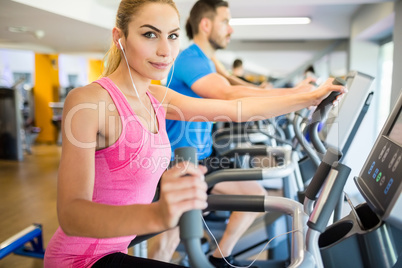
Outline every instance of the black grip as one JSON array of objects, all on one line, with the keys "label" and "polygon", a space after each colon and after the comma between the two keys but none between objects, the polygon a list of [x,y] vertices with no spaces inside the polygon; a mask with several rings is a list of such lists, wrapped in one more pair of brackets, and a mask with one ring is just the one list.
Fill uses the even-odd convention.
[{"label": "black grip", "polygon": [[318,218],[316,218],[315,222],[311,221],[311,216],[307,224],[309,227],[321,233],[325,231],[326,228],[331,215],[335,208],[343,191],[346,182],[351,171],[351,170],[348,166],[338,163],[332,168],[338,171],[335,181],[332,186],[329,192],[328,196],[322,198],[324,199],[317,202],[323,202],[323,206],[321,207],[320,211],[314,211],[312,215],[316,213],[318,214]]},{"label": "black grip", "polygon": [[305,192],[305,196],[311,200],[315,200],[317,194],[321,188],[328,174],[331,169],[334,162],[339,161],[342,156],[342,152],[333,147],[329,147],[323,159],[317,169],[312,179]]},{"label": "black grip", "polygon": [[[179,221],[180,231],[180,238],[186,240],[197,238],[203,238],[203,227],[201,219],[201,210],[192,210],[187,212],[183,213]],[[175,163],[179,163],[184,161],[188,161],[196,165],[197,165],[197,152],[196,148],[192,147],[181,147],[174,150],[175,159]]]},{"label": "black grip", "polygon": [[265,195],[228,195],[208,195],[208,206],[205,211],[235,211],[258,212],[265,212],[265,205],[264,207]]},{"label": "black grip", "polygon": [[[341,94],[340,92],[331,92],[329,96],[324,99],[317,107],[314,112],[312,116],[312,122],[316,122],[320,121],[324,118],[325,118],[332,106],[332,104],[335,100],[337,96]],[[346,81],[339,77],[338,77],[334,79],[333,84],[334,85],[340,85],[344,86],[346,85]]]},{"label": "black grip", "polygon": [[[318,131],[319,123],[325,121],[327,117],[329,112],[333,106],[333,102],[334,102],[337,96],[341,94],[340,92],[332,92],[329,96],[322,101],[317,107],[314,112],[311,119],[311,123],[308,127],[308,131],[310,136],[311,141],[316,149],[319,153],[324,154],[326,150],[324,145],[321,141],[318,135]],[[346,81],[338,77],[333,80],[333,85],[341,85],[346,86]]]}]

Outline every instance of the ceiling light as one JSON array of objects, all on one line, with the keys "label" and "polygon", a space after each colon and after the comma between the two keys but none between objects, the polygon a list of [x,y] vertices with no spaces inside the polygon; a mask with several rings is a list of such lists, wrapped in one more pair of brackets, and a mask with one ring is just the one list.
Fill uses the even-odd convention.
[{"label": "ceiling light", "polygon": [[10,26],[9,28],[8,26],[8,31],[15,33],[25,33],[30,34],[37,38],[37,39],[41,39],[45,36],[45,32],[42,30],[33,30],[27,27],[23,26],[13,27],[15,26]]},{"label": "ceiling light", "polygon": [[21,26],[17,27],[14,27],[10,26],[9,28],[8,26],[8,31],[16,33],[24,33],[28,32],[28,28],[26,27]]},{"label": "ceiling light", "polygon": [[230,25],[234,26],[235,25],[286,25],[305,24],[309,24],[311,21],[311,19],[307,17],[279,17],[275,18],[232,18],[230,21]]}]

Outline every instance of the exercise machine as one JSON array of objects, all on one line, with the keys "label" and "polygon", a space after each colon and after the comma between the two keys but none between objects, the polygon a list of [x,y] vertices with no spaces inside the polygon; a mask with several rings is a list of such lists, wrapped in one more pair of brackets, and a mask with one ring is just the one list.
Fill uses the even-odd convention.
[{"label": "exercise machine", "polygon": [[45,251],[43,247],[42,226],[38,224],[32,224],[23,230],[4,241],[0,243],[0,260],[6,256],[12,253],[19,255],[38,258],[43,259]]},{"label": "exercise machine", "polygon": [[[318,204],[311,215],[308,221],[310,228],[307,232],[304,228],[306,224],[308,216],[303,210],[303,206],[298,202],[289,198],[279,197],[251,196],[219,195],[213,195],[208,197],[208,206],[207,210],[228,210],[261,212],[274,211],[290,215],[292,219],[291,244],[291,256],[290,260],[270,260],[261,262],[262,267],[317,267],[317,260],[320,261],[320,256],[316,256],[318,251],[314,244],[318,236],[313,234],[319,233],[328,222],[331,212],[335,206],[339,195],[342,191],[343,187],[350,172],[349,168],[337,162],[333,162],[332,168],[328,174],[321,174],[325,177],[329,177],[325,180],[319,180],[320,182],[325,181],[322,190]],[[194,210],[184,214],[180,220],[180,236],[184,244],[189,257],[191,267],[212,267],[201,248],[200,240],[203,235],[202,217],[201,212]],[[184,147],[175,150],[175,156],[179,156],[179,159],[196,162],[196,152],[195,148]],[[253,265],[260,265],[257,260]],[[306,248],[306,244],[311,245]]]},{"label": "exercise machine", "polygon": [[402,178],[402,93],[385,123],[359,175],[354,178],[356,185],[366,202],[353,208],[349,215],[328,227],[319,240],[320,250],[323,257],[323,262],[326,267],[343,267],[347,265],[351,267],[402,267],[402,261]]}]

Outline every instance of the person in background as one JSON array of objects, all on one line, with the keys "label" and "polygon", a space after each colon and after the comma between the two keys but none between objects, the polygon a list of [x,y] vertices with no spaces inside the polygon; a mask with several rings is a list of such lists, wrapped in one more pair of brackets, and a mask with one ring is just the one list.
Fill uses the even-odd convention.
[{"label": "person in background", "polygon": [[316,75],[314,67],[311,65],[310,65],[305,69],[304,73],[304,77],[306,78],[311,77],[316,78]]},{"label": "person in background", "polygon": [[232,66],[232,74],[241,79],[247,82],[251,82],[244,77],[244,72],[243,61],[240,59],[235,59]]},{"label": "person in background", "polygon": [[[284,109],[288,111],[292,103],[284,100],[290,98],[302,99],[304,94],[314,94],[315,89],[310,83],[311,79],[306,79],[294,88],[288,89],[276,89],[262,90],[258,88],[239,85],[233,86],[230,81],[218,72],[213,61],[217,49],[224,49],[228,44],[233,30],[229,23],[231,17],[228,2],[220,0],[198,0],[192,8],[186,26],[187,37],[195,42],[180,53],[175,62],[175,66],[169,74],[167,81],[171,81],[170,88],[179,93],[201,100],[207,100],[217,103],[222,100],[232,100],[239,104],[241,98],[252,100],[270,99],[273,103],[278,103]],[[213,141],[211,133],[212,125],[203,115],[190,120],[167,120],[166,126],[172,149],[187,146],[197,147],[199,161],[208,167],[208,173],[224,167],[225,163],[216,155],[213,149]],[[236,243],[258,215],[257,213],[247,212],[233,212],[230,217],[223,236],[219,242],[219,249],[215,250],[209,260],[217,267],[225,267],[229,263],[236,265],[231,254]],[[266,190],[257,182],[225,182],[217,184],[209,191],[213,194],[266,195]],[[161,242],[163,250],[173,252],[178,244],[169,245]],[[275,113],[270,106],[266,106],[266,111],[273,117],[288,113]],[[165,233],[160,236],[161,241],[178,241],[178,239],[168,239],[169,233]],[[244,105],[243,100],[240,108],[244,111]],[[179,234],[172,231],[170,235],[174,236]],[[218,111],[224,111],[219,106]],[[331,80],[324,85],[329,85]],[[253,106],[258,107],[257,102]],[[170,256],[169,252],[165,256]]]},{"label": "person in background", "polygon": [[[232,85],[239,85],[253,88],[268,89],[272,88],[272,84],[271,84],[266,81],[264,81],[258,85],[248,80],[244,77],[244,73],[243,64],[241,60],[240,59],[236,59],[233,64],[232,70],[231,72],[227,70],[223,64],[215,57],[217,56],[213,56],[211,59],[215,66],[216,72],[228,80],[228,82]],[[236,68],[233,67],[236,66]]]}]

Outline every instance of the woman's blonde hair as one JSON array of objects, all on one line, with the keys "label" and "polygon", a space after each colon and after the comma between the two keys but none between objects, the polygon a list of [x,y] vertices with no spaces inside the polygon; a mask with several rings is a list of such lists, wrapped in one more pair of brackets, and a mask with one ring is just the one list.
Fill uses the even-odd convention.
[{"label": "woman's blonde hair", "polygon": [[[149,3],[158,3],[167,4],[174,8],[179,16],[177,8],[173,0],[122,0],[119,6],[116,17],[116,27],[120,29],[123,33],[126,39],[128,35],[128,26],[131,21],[132,17],[145,5]],[[112,40],[112,43],[109,49],[104,58],[105,66],[102,76],[105,77],[109,75],[115,71],[119,65],[121,60],[121,53]]]}]

